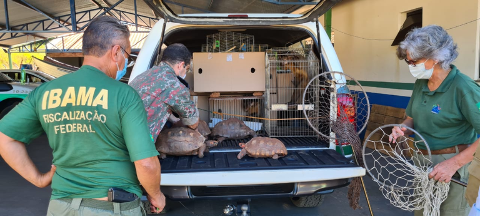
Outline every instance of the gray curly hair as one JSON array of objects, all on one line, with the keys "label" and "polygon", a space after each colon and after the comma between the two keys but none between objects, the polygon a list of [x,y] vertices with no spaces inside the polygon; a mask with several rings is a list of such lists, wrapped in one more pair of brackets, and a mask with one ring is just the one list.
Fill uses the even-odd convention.
[{"label": "gray curly hair", "polygon": [[412,59],[417,60],[422,58],[426,58],[436,60],[440,63],[442,68],[446,70],[450,68],[450,64],[456,59],[458,55],[457,48],[457,44],[454,43],[452,38],[442,27],[435,25],[429,25],[429,26],[414,29],[408,33],[404,41],[402,41],[397,49],[396,53],[399,59],[406,59],[407,55],[407,51]]}]

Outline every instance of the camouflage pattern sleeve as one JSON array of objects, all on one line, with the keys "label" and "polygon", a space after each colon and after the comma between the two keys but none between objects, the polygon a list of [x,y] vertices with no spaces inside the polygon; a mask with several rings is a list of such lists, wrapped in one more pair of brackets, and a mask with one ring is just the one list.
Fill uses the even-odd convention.
[{"label": "camouflage pattern sleeve", "polygon": [[[190,98],[190,94],[188,90],[185,86],[181,85],[175,85],[168,89],[169,95],[164,102],[169,105],[173,111],[177,113],[180,117],[184,125],[191,125],[195,124],[198,120],[199,114],[198,116],[198,111],[196,107],[194,102]],[[176,82],[179,83],[179,81]]]}]

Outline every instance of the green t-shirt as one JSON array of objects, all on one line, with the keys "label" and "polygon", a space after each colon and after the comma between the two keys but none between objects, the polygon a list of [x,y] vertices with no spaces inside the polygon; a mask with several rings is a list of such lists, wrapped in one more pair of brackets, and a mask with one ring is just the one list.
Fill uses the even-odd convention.
[{"label": "green t-shirt", "polygon": [[53,151],[53,162],[57,169],[52,181],[52,194],[51,199],[66,198],[93,198],[106,197],[110,187],[117,187],[141,196],[142,192],[136,174],[134,161],[158,155],[150,135],[146,119],[146,113],[141,99],[136,91],[129,86],[113,79],[94,67],[88,66],[82,66],[78,71],[43,84],[30,93],[25,100],[18,105],[0,121],[0,131],[10,137],[25,143],[29,143],[45,131],[48,137],[49,143]]},{"label": "green t-shirt", "polygon": [[477,138],[477,134],[480,133],[480,87],[477,83],[467,76],[463,74],[453,65],[451,65],[452,70],[438,88],[434,91],[430,91],[427,85],[429,80],[423,79],[418,79],[415,83],[412,95],[406,110],[407,115],[413,118],[414,122],[414,129],[424,137],[431,150],[436,150],[451,147],[460,144],[472,144]]}]

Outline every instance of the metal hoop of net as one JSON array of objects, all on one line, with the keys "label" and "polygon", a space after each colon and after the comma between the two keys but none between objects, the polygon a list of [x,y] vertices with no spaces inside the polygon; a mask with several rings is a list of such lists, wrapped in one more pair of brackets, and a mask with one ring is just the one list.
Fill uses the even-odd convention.
[{"label": "metal hoop of net", "polygon": [[[340,145],[341,152],[345,155],[343,151],[343,145],[351,145],[354,158],[358,165],[362,167],[364,166],[361,155],[361,141],[359,135],[365,128],[369,118],[370,106],[368,98],[365,92],[359,83],[355,79],[348,75],[341,72],[325,72],[314,77],[308,84],[305,89],[303,96],[303,111],[308,123],[312,129],[322,137],[335,141]],[[355,177],[349,186],[348,194],[349,204],[353,209],[357,209],[361,208],[359,202],[360,192],[363,184],[361,178]]]},{"label": "metal hoop of net", "polygon": [[[379,127],[370,133],[364,143],[362,153],[366,170],[375,182],[380,186],[380,190],[385,197],[389,200],[391,204],[401,209],[411,211],[424,209],[423,215],[432,216],[440,216],[440,205],[447,197],[449,189],[449,183],[439,182],[428,178],[428,174],[433,170],[430,149],[427,143],[419,133],[412,129],[403,125],[390,124]],[[403,127],[414,133],[416,139],[404,136],[398,137],[395,143],[389,141],[389,137],[394,126]]]},{"label": "metal hoop of net", "polygon": [[368,98],[360,83],[352,77],[342,72],[337,72],[333,71],[320,74],[311,79],[304,91],[303,98],[303,110],[308,123],[315,132],[328,139],[346,139],[345,135],[353,133],[356,135],[360,134],[366,127],[370,112],[370,106]]}]

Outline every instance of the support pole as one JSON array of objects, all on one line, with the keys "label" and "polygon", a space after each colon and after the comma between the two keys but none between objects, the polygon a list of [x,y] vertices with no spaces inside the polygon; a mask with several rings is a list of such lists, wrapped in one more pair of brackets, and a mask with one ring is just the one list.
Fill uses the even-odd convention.
[{"label": "support pole", "polygon": [[9,20],[8,9],[7,0],[4,0],[4,9],[6,22],[5,26],[6,24],[6,30],[9,30],[7,31],[11,30],[10,27]]},{"label": "support pole", "polygon": [[12,60],[10,48],[6,51],[8,52],[9,65],[9,69],[12,69]]},{"label": "support pole", "polygon": [[72,31],[75,32],[77,31],[76,14],[75,4],[75,0],[70,0],[70,9],[71,13],[72,27]]},{"label": "support pole", "polygon": [[138,20],[137,16],[138,18],[137,7],[137,0],[134,0],[134,4],[135,16],[135,23],[136,31],[138,31]]},{"label": "support pole", "polygon": [[331,41],[331,31],[332,15],[332,9],[328,10],[324,15],[324,24],[325,30],[327,34]]}]

